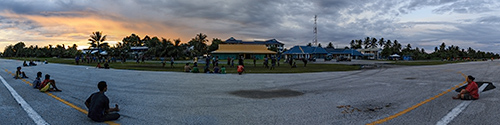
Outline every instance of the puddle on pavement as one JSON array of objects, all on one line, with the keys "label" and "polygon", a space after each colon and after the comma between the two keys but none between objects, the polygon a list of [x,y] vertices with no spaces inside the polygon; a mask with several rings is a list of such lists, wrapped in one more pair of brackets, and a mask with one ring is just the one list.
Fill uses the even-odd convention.
[{"label": "puddle on pavement", "polygon": [[230,92],[230,94],[235,95],[240,97],[249,98],[260,99],[273,98],[288,97],[292,97],[299,96],[304,94],[303,92],[295,91],[287,89],[282,89],[280,90],[270,90],[266,91],[260,90],[242,90]]}]

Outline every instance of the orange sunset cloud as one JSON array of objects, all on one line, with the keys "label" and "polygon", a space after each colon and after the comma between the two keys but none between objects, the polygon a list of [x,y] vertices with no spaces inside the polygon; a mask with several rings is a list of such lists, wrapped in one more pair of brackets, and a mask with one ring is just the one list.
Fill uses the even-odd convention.
[{"label": "orange sunset cloud", "polygon": [[[170,28],[160,24],[159,22],[145,22],[126,20],[123,18],[111,18],[89,12],[74,12],[54,13],[50,13],[50,16],[38,15],[17,14],[9,11],[2,11],[0,16],[14,19],[18,21],[33,22],[34,28],[28,29],[22,29],[23,26],[18,26],[0,30],[0,51],[3,51],[5,46],[22,41],[28,46],[31,45],[45,46],[50,44],[53,45],[60,44],[71,45],[75,44],[79,46],[79,48],[84,48],[88,47],[88,38],[91,33],[97,31],[102,31],[107,37],[107,42],[113,45],[120,41],[125,37],[130,35],[133,33],[139,35],[142,39],[145,35],[162,37],[168,39],[181,38],[184,42],[188,40],[190,36],[194,36],[196,34],[191,34],[184,36],[174,32]],[[66,16],[68,15],[77,15],[75,16]]]}]

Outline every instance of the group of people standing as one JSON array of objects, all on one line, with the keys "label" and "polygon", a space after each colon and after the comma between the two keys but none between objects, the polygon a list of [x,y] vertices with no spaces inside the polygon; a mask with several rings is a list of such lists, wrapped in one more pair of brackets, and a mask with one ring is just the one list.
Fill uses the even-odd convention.
[{"label": "group of people standing", "polygon": [[[272,59],[270,59],[271,61],[271,68],[269,65],[269,59],[267,56],[266,58],[265,56],[264,61],[263,63],[265,68],[269,68],[271,70],[275,69],[276,63],[279,67],[280,63],[278,62],[280,61],[280,57],[269,57]],[[255,67],[255,62],[256,62],[254,57],[254,65]]]},{"label": "group of people standing", "polygon": [[[211,59],[211,57],[207,57],[205,60],[205,64],[203,73],[209,73],[222,74],[226,74],[226,68],[224,65],[220,67],[219,66],[219,58],[220,57],[216,56]],[[198,67],[198,58],[195,57],[193,60],[193,67],[190,66],[190,63],[186,63],[184,67],[184,72],[199,73],[200,73],[200,69]],[[244,66],[243,61],[244,63],[243,57],[240,57],[239,61],[238,62],[237,72],[241,75],[244,71]],[[231,68],[234,64],[234,58],[228,57],[228,61],[227,63]],[[210,67],[210,63],[211,64],[213,65],[211,69]]]}]

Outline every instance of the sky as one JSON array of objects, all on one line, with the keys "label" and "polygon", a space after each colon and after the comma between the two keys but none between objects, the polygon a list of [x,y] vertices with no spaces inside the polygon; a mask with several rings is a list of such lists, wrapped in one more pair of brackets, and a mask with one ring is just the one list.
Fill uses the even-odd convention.
[{"label": "sky", "polygon": [[43,46],[60,44],[71,45],[75,44],[82,48],[89,47],[88,40],[93,31],[102,31],[107,37],[107,42],[113,45],[132,34],[136,34],[142,38],[146,36],[173,39],[180,38],[182,42],[187,42],[200,33],[206,34],[210,40],[214,38],[225,40],[231,37],[243,40],[259,40],[276,39],[284,44],[288,48],[298,45],[305,45],[313,41],[314,16],[317,15],[317,38],[319,43],[324,46],[331,42],[335,47],[343,48],[349,45],[351,40],[373,37],[392,41],[397,40],[404,46],[410,43],[412,47],[424,48],[426,52],[430,53],[443,42],[448,46],[455,45],[465,49],[469,47],[482,51],[500,53],[500,8],[500,1],[496,0],[229,0],[84,0],[1,0],[0,5],[0,52],[7,46],[22,41],[28,46],[33,45]]}]

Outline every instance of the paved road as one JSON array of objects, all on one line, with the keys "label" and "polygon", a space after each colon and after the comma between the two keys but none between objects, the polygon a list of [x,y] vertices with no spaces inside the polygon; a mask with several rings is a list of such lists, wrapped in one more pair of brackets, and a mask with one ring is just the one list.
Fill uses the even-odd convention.
[{"label": "paved road", "polygon": [[[30,78],[26,80],[32,82],[37,71],[42,71],[51,75],[63,92],[52,92],[54,96],[85,110],[84,101],[92,93],[98,91],[96,84],[100,81],[108,81],[108,95],[111,105],[119,104],[121,109],[119,113],[123,116],[113,123],[124,124],[192,124],[222,125],[239,124],[366,124],[381,120],[388,120],[382,124],[435,124],[463,101],[450,99],[457,93],[453,92],[445,93],[451,88],[466,81],[463,74],[476,76],[476,81],[489,81],[496,84],[500,82],[499,72],[500,66],[500,61],[489,61],[485,62],[471,62],[445,65],[385,68],[343,72],[331,72],[292,74],[246,74],[242,75],[228,74],[223,75],[182,73],[176,72],[158,72],[106,69],[96,69],[91,67],[57,64],[50,64],[22,68]],[[16,67],[23,63],[18,61],[0,59],[0,74],[6,81],[44,120],[51,124],[106,124],[92,122],[85,114],[45,93],[40,93],[21,80],[15,80],[7,71],[14,72]],[[448,124],[496,124],[500,121],[497,117],[500,102],[499,98],[494,96],[500,94],[498,88],[481,94],[481,99],[472,102],[456,117]],[[8,124],[35,124],[23,109],[19,106],[5,86],[0,86],[0,122]],[[229,93],[240,90],[258,90],[262,91],[283,90],[291,90],[305,94],[289,97],[263,98],[270,94],[261,94],[261,98],[250,98],[237,96]],[[399,113],[412,107],[415,108],[404,113]],[[394,119],[384,119],[393,115]],[[443,92],[443,96],[436,96]],[[420,103],[420,106],[413,106]]]}]

